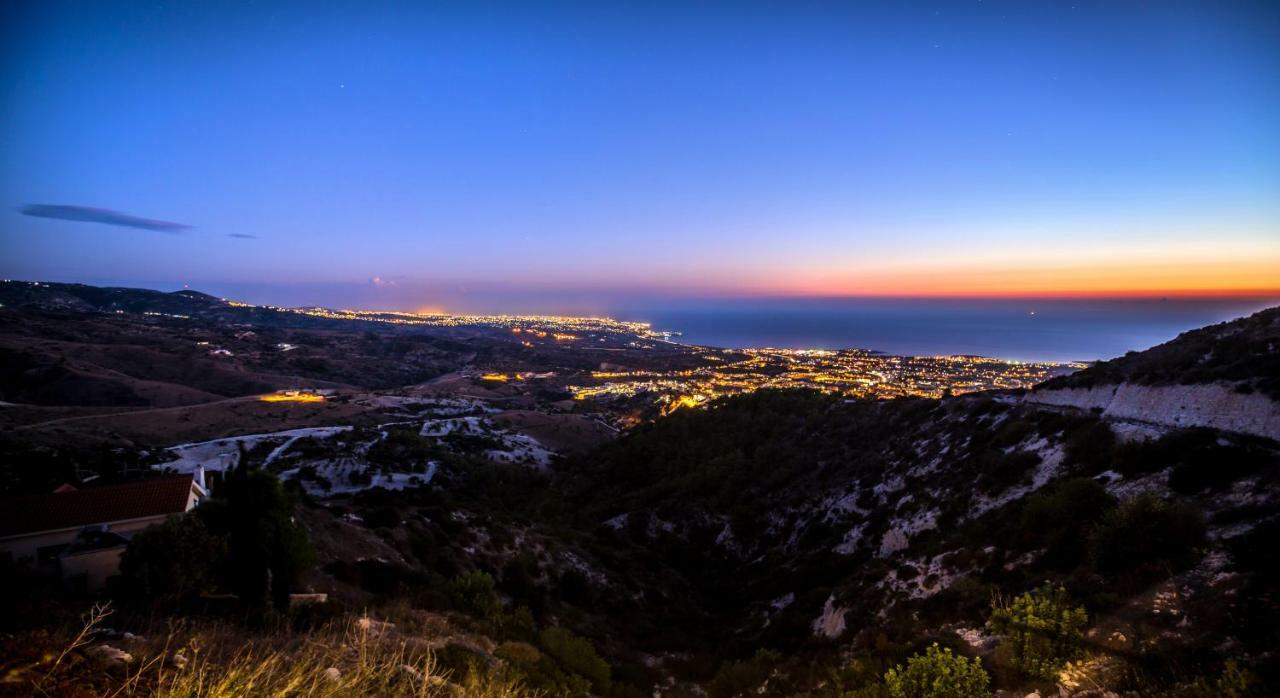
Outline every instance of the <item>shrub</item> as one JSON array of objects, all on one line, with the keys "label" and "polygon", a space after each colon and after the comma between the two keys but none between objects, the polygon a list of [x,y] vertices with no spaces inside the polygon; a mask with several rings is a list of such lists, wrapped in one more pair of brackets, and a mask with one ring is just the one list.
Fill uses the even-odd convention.
[{"label": "shrub", "polygon": [[1236,445],[1220,445],[1218,432],[1203,427],[1171,431],[1157,439],[1124,443],[1116,449],[1115,469],[1127,477],[1161,470],[1170,467],[1175,468],[1170,484],[1177,491],[1189,493],[1208,487],[1220,487],[1231,482],[1266,463],[1265,453],[1259,449]]},{"label": "shrub", "polygon": [[472,613],[486,620],[498,618],[501,613],[501,602],[495,590],[495,582],[492,576],[482,571],[474,570],[457,577],[450,583],[449,594],[454,604],[461,609]]},{"label": "shrub", "polygon": [[1143,566],[1167,566],[1181,570],[1194,562],[1197,549],[1204,541],[1205,525],[1198,512],[1185,504],[1168,502],[1148,493],[1127,500],[1100,520],[1090,539],[1090,554],[1095,569],[1103,574],[1116,575],[1133,571]]},{"label": "shrub", "polygon": [[1095,421],[1071,430],[1065,436],[1064,450],[1066,462],[1085,474],[1095,474],[1103,471],[1112,465],[1116,440],[1114,432],[1106,422]]},{"label": "shrub", "polygon": [[130,589],[156,600],[175,600],[194,595],[213,588],[215,576],[214,571],[226,558],[226,540],[212,534],[199,517],[192,515],[179,515],[168,518],[164,523],[146,528],[135,535],[121,558],[120,570]]},{"label": "shrub", "polygon": [[1079,654],[1083,628],[1087,623],[1087,615],[1083,607],[1073,607],[1065,589],[1047,584],[1036,591],[1022,594],[1010,603],[995,603],[987,627],[1003,638],[1000,651],[1010,664],[1025,675],[1036,678],[1053,679],[1066,661],[1073,659]]},{"label": "shrub", "polygon": [[1071,568],[1081,560],[1087,550],[1087,542],[1090,529],[1105,513],[1115,508],[1116,501],[1099,482],[1086,478],[1063,480],[1051,488],[1028,496],[1022,517],[1023,528],[1037,543],[1047,549],[1042,559],[1049,566],[1062,569]]},{"label": "shrub", "polygon": [[977,658],[968,659],[934,643],[926,651],[924,655],[915,655],[909,659],[906,666],[899,665],[885,674],[884,681],[889,696],[896,698],[987,698],[992,695],[988,689],[990,678]]},{"label": "shrub", "polygon": [[602,694],[609,690],[611,671],[609,665],[598,655],[591,641],[576,635],[567,629],[553,627],[543,630],[540,636],[540,643],[544,651],[558,661],[564,668],[589,680],[595,689]]},{"label": "shrub", "polygon": [[726,663],[721,667],[708,687],[708,694],[713,698],[729,698],[733,696],[748,695],[763,692],[763,688],[772,675],[774,666],[781,662],[782,655],[768,650],[759,650],[755,657],[748,661]]},{"label": "shrub", "polygon": [[1211,442],[1197,449],[1184,452],[1172,469],[1169,481],[1170,488],[1179,493],[1192,494],[1208,489],[1214,491],[1222,490],[1250,474],[1275,463],[1276,459],[1264,449],[1253,445],[1242,446],[1234,444],[1220,445],[1214,435]]},{"label": "shrub", "polygon": [[511,673],[523,683],[536,691],[538,695],[584,698],[590,694],[592,684],[587,679],[564,670],[552,660],[532,645],[522,642],[504,642],[495,650],[494,655],[506,662]]},{"label": "shrub", "polygon": [[999,492],[1029,480],[1030,472],[1043,461],[1040,455],[1031,451],[1017,451],[1007,454],[997,451],[987,451],[978,459],[978,467],[981,471],[980,480],[981,486],[991,493]]}]

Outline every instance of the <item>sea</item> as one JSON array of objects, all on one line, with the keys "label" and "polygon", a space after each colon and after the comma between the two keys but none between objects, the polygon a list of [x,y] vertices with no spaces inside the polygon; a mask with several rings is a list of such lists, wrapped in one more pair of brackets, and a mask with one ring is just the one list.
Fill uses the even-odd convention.
[{"label": "sea", "polygon": [[811,299],[781,298],[671,301],[615,308],[614,317],[650,322],[655,330],[679,332],[673,341],[727,348],[804,348],[827,349],[857,348],[899,355],[932,356],[966,354],[1029,362],[1065,362],[1107,359],[1161,344],[1188,330],[1245,316],[1280,303],[1280,298],[1150,299],[1101,300],[1059,299],[1040,300],[902,299]]}]

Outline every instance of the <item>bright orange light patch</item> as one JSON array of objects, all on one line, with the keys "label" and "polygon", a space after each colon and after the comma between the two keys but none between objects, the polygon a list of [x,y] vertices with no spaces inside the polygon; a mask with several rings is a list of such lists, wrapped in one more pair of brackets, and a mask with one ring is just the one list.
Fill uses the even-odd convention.
[{"label": "bright orange light patch", "polygon": [[481,376],[481,379],[486,381],[505,382],[509,380],[507,375],[499,373],[488,373]]},{"label": "bright orange light patch", "polygon": [[313,403],[325,401],[325,396],[313,393],[301,392],[290,392],[286,393],[278,393],[260,396],[260,401],[271,403],[284,402],[290,402]]},{"label": "bright orange light patch", "polygon": [[681,395],[668,403],[662,410],[663,416],[668,415],[679,409],[697,407],[707,400],[704,396],[696,395]]}]

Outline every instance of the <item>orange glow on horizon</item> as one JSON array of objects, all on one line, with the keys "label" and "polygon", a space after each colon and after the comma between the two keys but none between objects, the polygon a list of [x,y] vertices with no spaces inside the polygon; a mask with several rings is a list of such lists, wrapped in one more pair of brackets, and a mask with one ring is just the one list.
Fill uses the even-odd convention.
[{"label": "orange glow on horizon", "polygon": [[761,290],[777,295],[829,297],[1012,298],[1191,298],[1280,297],[1280,260],[1266,259],[1257,261],[1228,263],[1209,261],[1201,263],[1182,262],[1161,264],[1029,265],[988,266],[932,265],[927,268],[880,269],[849,273],[815,272],[799,283],[766,284]]}]

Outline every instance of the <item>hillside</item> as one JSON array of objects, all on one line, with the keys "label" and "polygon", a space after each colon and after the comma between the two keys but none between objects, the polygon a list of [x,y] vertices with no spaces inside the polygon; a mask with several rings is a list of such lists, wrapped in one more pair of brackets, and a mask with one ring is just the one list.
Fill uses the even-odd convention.
[{"label": "hillside", "polygon": [[1246,318],[1188,331],[1165,343],[1140,352],[1132,352],[1112,360],[1097,362],[1088,370],[1050,380],[1038,386],[1035,392],[1073,388],[1086,388],[1127,383],[1148,386],[1185,385],[1224,383],[1243,393],[1261,392],[1274,400],[1280,400],[1280,308],[1269,308]]},{"label": "hillside", "polygon": [[[465,366],[422,382],[379,391],[348,384],[332,399],[294,404],[239,398],[122,412],[116,407],[79,408],[48,422],[67,407],[12,406],[6,453],[47,474],[21,481],[26,488],[93,467],[110,476],[128,452],[138,466],[178,472],[240,470],[280,477],[295,500],[291,515],[315,551],[314,564],[299,579],[305,591],[328,595],[323,605],[290,611],[289,622],[332,643],[325,620],[385,619],[410,647],[432,647],[459,680],[481,665],[503,681],[557,695],[886,695],[885,672],[937,643],[977,662],[1002,694],[1260,695],[1280,677],[1280,575],[1270,543],[1280,525],[1280,443],[1242,429],[1186,428],[1160,414],[1050,404],[1043,396],[1112,385],[1184,390],[1226,390],[1267,406],[1274,310],[1082,371],[1031,392],[1002,391],[944,398],[858,399],[804,390],[762,390],[646,421],[620,434],[549,386],[562,377],[519,379],[514,370],[569,371],[590,354],[570,347],[528,348],[494,335],[421,339],[421,345]],[[68,316],[29,310],[8,325],[3,340],[37,356],[66,353],[60,371],[97,369],[226,396],[214,372],[178,373],[163,361],[128,363],[141,341],[118,341],[122,333],[176,338],[144,346],[156,352],[206,336],[234,350],[238,375],[261,375],[278,330],[210,324],[196,328],[147,317],[92,317],[88,342],[62,337]],[[334,377],[358,350],[363,370],[396,381],[396,353],[374,354],[387,337],[360,331],[314,335],[290,329],[289,342],[324,341]],[[135,601],[115,629],[138,632],[169,612],[199,624],[235,618],[202,602],[161,610]],[[4,389],[56,393],[57,381],[28,360]],[[618,362],[695,361],[696,354],[620,350],[609,355]],[[1043,622],[1042,611],[1070,621],[1051,642],[1019,624]],[[57,450],[83,440],[132,451],[98,451],[68,460]],[[1194,348],[1208,372],[1196,381],[1176,382]],[[48,605],[12,616],[47,624]],[[508,362],[501,381],[488,380],[486,361]]]},{"label": "hillside", "polygon": [[[992,594],[1017,595],[1051,579],[1064,583],[1095,620],[1090,636],[1106,651],[1135,653],[1158,665],[1166,653],[1200,652],[1226,641],[1261,658],[1273,648],[1274,609],[1258,616],[1253,597],[1239,598],[1240,584],[1273,583],[1272,571],[1232,557],[1231,551],[1257,545],[1279,512],[1275,443],[1180,431],[1119,432],[1095,415],[1068,415],[987,398],[847,404],[815,394],[759,393],[698,412],[674,416],[566,466],[574,489],[606,538],[655,550],[697,589],[699,607],[710,611],[722,633],[710,643],[746,659],[760,646],[811,659],[827,650],[854,653],[876,663],[897,658],[927,638],[948,639],[961,651],[993,657],[994,640],[983,630]],[[1134,544],[1114,567],[1099,530],[1140,493],[1148,493],[1204,522],[1203,533],[1171,543],[1176,555]],[[1143,605],[1170,587],[1178,589],[1179,605],[1238,618],[1238,634],[1196,635],[1159,623]],[[1131,638],[1153,636],[1107,648],[1103,626]],[[1195,626],[1222,623],[1222,618],[1180,615]],[[1114,534],[1127,539],[1137,529]]]},{"label": "hillside", "polygon": [[1164,344],[1097,364],[1088,370],[1043,382],[1024,398],[1028,402],[1100,412],[1109,418],[1177,427],[1204,427],[1280,440],[1280,308],[1272,308],[1243,319],[1187,332]]}]

